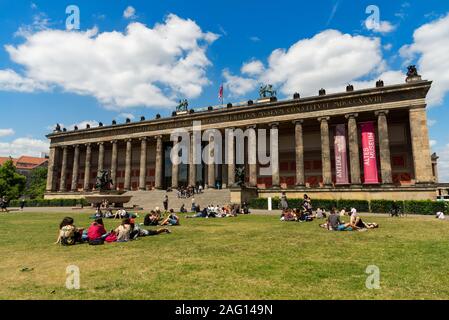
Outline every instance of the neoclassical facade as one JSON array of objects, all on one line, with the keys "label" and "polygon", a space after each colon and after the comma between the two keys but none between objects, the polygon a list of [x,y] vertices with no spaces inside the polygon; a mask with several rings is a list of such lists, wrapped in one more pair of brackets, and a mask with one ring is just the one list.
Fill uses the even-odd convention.
[{"label": "neoclassical facade", "polygon": [[[142,117],[139,121],[79,129],[70,131],[58,129],[47,136],[51,140],[46,198],[81,197],[93,191],[97,174],[100,170],[109,170],[115,188],[126,191],[162,189],[198,184],[223,188],[223,192],[231,192],[233,200],[238,201],[248,194],[261,197],[278,196],[281,189],[293,197],[301,196],[306,192],[316,198],[375,199],[434,199],[436,193],[435,172],[437,167],[432,165],[426,115],[426,96],[432,84],[415,76],[401,84],[385,85],[379,80],[372,89],[355,90],[350,84],[343,93],[327,94],[322,88],[317,96],[303,98],[297,93],[291,99],[279,101],[275,98],[250,101],[245,104],[210,107],[206,110],[175,113],[170,117],[147,120]],[[201,121],[202,130],[217,129],[225,136],[226,128],[241,128],[248,133],[244,143],[244,159],[256,159],[258,144],[258,129],[278,128],[275,146],[270,151],[272,169],[269,175],[261,175],[261,164],[245,164],[245,188],[236,188],[235,140],[226,146],[228,159],[222,163],[174,164],[170,161],[170,151],[173,146],[170,135],[175,129],[184,128],[191,133],[193,121]],[[201,148],[208,146],[208,141],[202,141]]]}]

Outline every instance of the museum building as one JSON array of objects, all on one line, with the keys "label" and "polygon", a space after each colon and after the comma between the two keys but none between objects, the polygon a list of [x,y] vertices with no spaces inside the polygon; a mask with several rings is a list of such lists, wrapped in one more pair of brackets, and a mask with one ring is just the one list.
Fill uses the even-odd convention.
[{"label": "museum building", "polygon": [[[279,196],[280,191],[285,191],[289,197],[301,197],[305,192],[315,198],[334,199],[436,199],[437,156],[431,156],[426,114],[426,97],[432,81],[422,80],[414,68],[410,68],[404,83],[384,85],[382,80],[377,81],[374,87],[360,90],[348,84],[345,92],[329,94],[321,88],[317,96],[302,97],[296,92],[291,99],[279,100],[273,96],[235,105],[230,104],[200,109],[187,109],[164,118],[159,115],[150,120],[143,117],[138,121],[127,119],[126,123],[106,125],[100,123],[98,127],[75,128],[69,131],[58,126],[48,137],[50,144],[46,199],[83,197],[94,192],[97,173],[108,170],[115,189],[125,191],[165,189],[200,184],[209,188],[219,188],[232,194],[231,199],[236,202],[244,198]],[[245,172],[243,184],[238,184],[236,173],[239,165],[235,163],[235,140],[224,147],[223,157],[229,157],[221,163],[175,164],[170,161],[170,152],[174,142],[169,139],[173,130],[181,128],[191,132],[194,121],[201,121],[202,130],[219,129],[224,137],[226,128],[242,129],[249,133],[244,141],[244,159],[256,158],[258,143],[257,129],[278,129],[277,143],[268,150],[272,159],[270,175],[262,175],[259,164],[244,164]],[[208,145],[206,140],[201,146]]]}]

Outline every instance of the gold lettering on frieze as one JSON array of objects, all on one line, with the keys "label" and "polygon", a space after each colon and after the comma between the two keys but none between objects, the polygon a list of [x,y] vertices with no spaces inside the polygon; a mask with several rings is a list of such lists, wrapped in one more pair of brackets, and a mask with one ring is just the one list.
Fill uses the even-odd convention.
[{"label": "gold lettering on frieze", "polygon": [[[260,110],[254,110],[234,113],[214,115],[212,112],[209,117],[201,119],[203,125],[221,123],[249,120],[260,118],[272,118],[277,116],[333,109],[382,103],[404,99],[404,96],[390,95],[373,95],[369,96],[350,98],[334,101],[318,103],[303,103],[286,106],[273,106],[269,109],[262,106]],[[185,120],[167,119],[165,122],[140,126],[128,126],[117,128],[112,127],[108,130],[86,132],[82,132],[72,136],[66,136],[56,137],[52,139],[52,143],[56,143],[98,138],[108,139],[112,136],[116,136],[134,134],[178,128],[188,128],[192,126],[194,119]]]}]

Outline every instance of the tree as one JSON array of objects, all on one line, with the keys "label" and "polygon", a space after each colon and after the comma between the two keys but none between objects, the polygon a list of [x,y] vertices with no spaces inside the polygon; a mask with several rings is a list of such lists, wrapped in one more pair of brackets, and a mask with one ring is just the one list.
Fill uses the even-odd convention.
[{"label": "tree", "polygon": [[6,196],[8,200],[14,199],[18,199],[24,190],[26,185],[26,177],[17,173],[14,165],[12,160],[10,159],[3,164],[0,168],[0,196]]},{"label": "tree", "polygon": [[31,199],[42,198],[43,198],[46,187],[47,173],[48,171],[46,167],[38,167],[32,171],[30,176],[29,179],[29,184],[26,193]]}]

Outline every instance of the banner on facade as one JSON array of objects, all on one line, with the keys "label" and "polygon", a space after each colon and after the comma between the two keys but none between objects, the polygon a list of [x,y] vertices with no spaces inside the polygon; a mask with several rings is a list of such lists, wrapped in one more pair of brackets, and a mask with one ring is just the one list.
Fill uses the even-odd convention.
[{"label": "banner on facade", "polygon": [[348,173],[347,159],[346,136],[346,129],[345,124],[339,124],[336,126],[336,130],[334,138],[335,167],[336,171],[336,184],[349,184]]},{"label": "banner on facade", "polygon": [[361,124],[362,148],[363,155],[364,175],[364,184],[375,184],[379,183],[378,178],[378,173],[376,155],[375,133],[374,128],[374,122],[366,122]]}]

